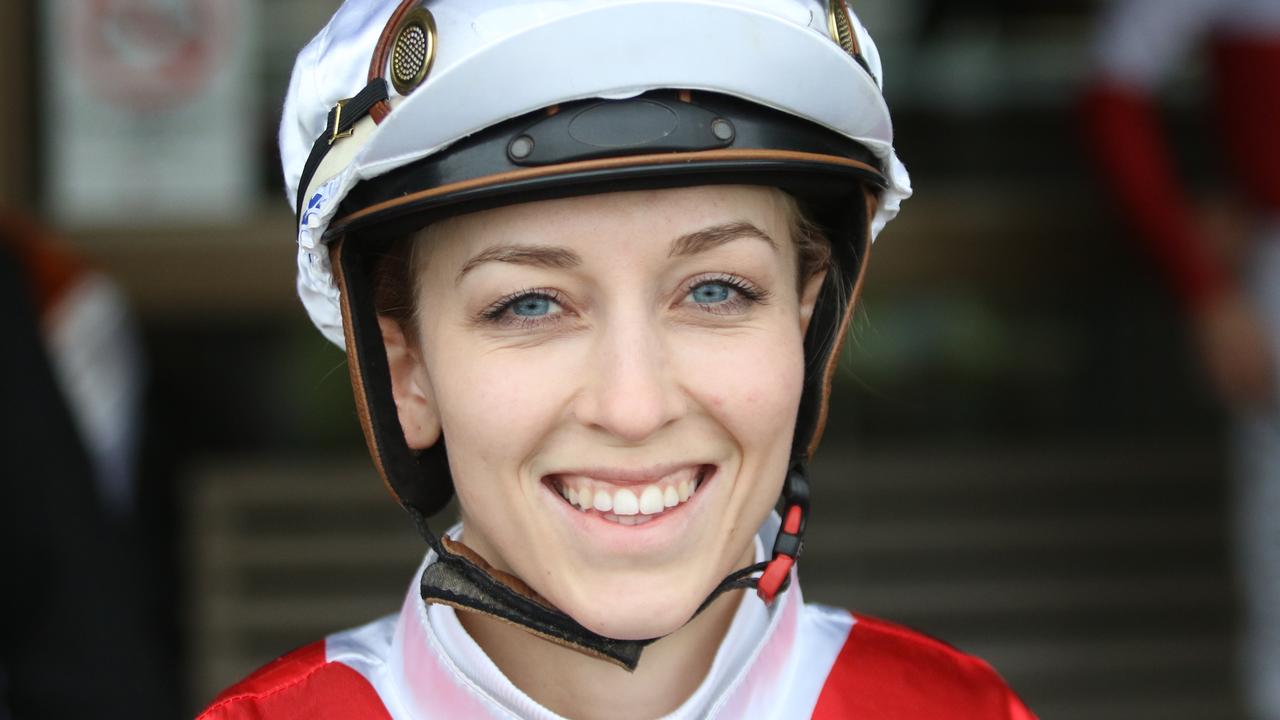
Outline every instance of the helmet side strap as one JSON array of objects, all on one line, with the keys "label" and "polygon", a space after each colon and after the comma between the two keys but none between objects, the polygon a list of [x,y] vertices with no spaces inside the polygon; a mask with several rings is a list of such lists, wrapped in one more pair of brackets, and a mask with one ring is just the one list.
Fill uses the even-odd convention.
[{"label": "helmet side strap", "polygon": [[784,590],[789,583],[790,572],[803,549],[803,536],[807,521],[810,506],[809,485],[805,464],[797,463],[790,469],[783,491],[785,514],[773,547],[772,556],[756,584],[757,594],[767,604],[771,603],[778,593]]},{"label": "helmet side strap", "polygon": [[820,443],[825,429],[829,408],[829,400],[834,376],[842,349],[863,287],[872,246],[870,235],[870,223],[875,214],[878,204],[878,197],[868,188],[864,193],[865,213],[862,220],[861,237],[858,255],[858,266],[850,294],[845,305],[843,315],[837,326],[834,340],[822,374],[819,406],[816,421],[804,450],[804,459],[812,458]]},{"label": "helmet side strap", "polygon": [[[330,246],[333,271],[339,287],[346,347],[357,413],[375,466],[387,487],[402,505],[413,508],[424,517],[444,509],[453,494],[443,441],[418,455],[407,446],[394,402],[389,367],[370,281],[371,252],[358,250],[356,241],[344,237],[334,240]],[[435,548],[438,544],[433,536],[424,536]]]},{"label": "helmet side strap", "polygon": [[797,452],[785,482],[782,496],[784,511],[783,520],[773,547],[772,556],[755,584],[758,596],[767,604],[771,603],[778,593],[786,589],[789,583],[791,570],[803,550],[803,537],[810,509],[810,488],[808,479],[807,464],[820,442],[826,422],[833,376],[865,277],[870,246],[870,219],[874,217],[877,199],[869,189],[864,194],[864,214],[856,218],[852,227],[858,229],[857,249],[853,259],[856,264],[853,286],[843,308],[842,317],[838,320],[821,378],[818,412],[802,454]]}]

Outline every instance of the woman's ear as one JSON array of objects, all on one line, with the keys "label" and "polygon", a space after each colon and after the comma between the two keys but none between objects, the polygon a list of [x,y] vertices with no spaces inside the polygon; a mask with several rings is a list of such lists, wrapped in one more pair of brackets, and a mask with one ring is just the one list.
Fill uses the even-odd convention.
[{"label": "woman's ear", "polygon": [[828,271],[824,270],[813,275],[806,281],[801,289],[799,309],[800,313],[800,327],[802,337],[806,334],[816,305],[817,299]]},{"label": "woman's ear", "polygon": [[411,343],[398,322],[392,318],[379,316],[379,323],[386,351],[392,386],[392,392],[398,415],[407,445],[412,449],[419,450],[429,447],[437,442],[441,433],[441,426],[432,388],[420,352]]}]

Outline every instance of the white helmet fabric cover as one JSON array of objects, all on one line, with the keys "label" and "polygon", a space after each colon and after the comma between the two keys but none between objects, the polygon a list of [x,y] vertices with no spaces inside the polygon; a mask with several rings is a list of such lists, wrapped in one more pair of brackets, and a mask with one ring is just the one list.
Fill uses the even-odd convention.
[{"label": "white helmet fabric cover", "polygon": [[[893,151],[891,119],[880,89],[884,81],[877,50],[861,23],[850,13],[861,53],[874,79],[830,37],[825,2],[818,0],[437,0],[426,4],[437,26],[437,53],[426,80],[404,98],[390,90],[392,111],[380,125],[365,117],[354,135],[335,144],[307,187],[298,236],[298,292],[315,325],[336,345],[344,345],[338,292],[322,237],[343,197],[358,183],[433,154],[474,133],[508,119],[560,103],[591,98],[624,98],[657,89],[703,90],[734,96],[802,117],[863,144],[882,162],[888,182],[871,225],[873,240],[911,193],[909,176]],[[284,106],[279,142],[289,200],[293,204],[306,160],[334,105],[364,89],[375,45],[397,4],[396,0],[347,0],[327,25],[298,55]]]}]

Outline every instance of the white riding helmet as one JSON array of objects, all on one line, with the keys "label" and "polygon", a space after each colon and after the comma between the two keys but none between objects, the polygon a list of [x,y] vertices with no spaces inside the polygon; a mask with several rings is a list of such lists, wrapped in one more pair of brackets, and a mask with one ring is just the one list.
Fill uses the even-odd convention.
[{"label": "white riding helmet", "polygon": [[843,0],[347,0],[319,35],[299,53],[286,98],[279,139],[288,196],[298,215],[298,292],[311,318],[327,338],[346,349],[362,427],[379,473],[441,558],[422,577],[423,597],[500,617],[560,643],[634,669],[645,642],[598,637],[509,577],[496,577],[473,552],[430,531],[424,519],[444,506],[453,493],[443,442],[417,455],[406,446],[391,397],[387,364],[368,277],[371,259],[393,241],[443,217],[519,202],[621,190],[731,183],[778,186],[797,197],[831,240],[835,267],[818,300],[805,344],[806,376],[784,496],[784,522],[770,562],[742,569],[725,579],[709,600],[730,587],[755,587],[766,603],[785,587],[800,546],[808,504],[807,462],[821,435],[833,370],[871,243],[911,193],[909,176],[895,154],[879,56],[869,35]]}]

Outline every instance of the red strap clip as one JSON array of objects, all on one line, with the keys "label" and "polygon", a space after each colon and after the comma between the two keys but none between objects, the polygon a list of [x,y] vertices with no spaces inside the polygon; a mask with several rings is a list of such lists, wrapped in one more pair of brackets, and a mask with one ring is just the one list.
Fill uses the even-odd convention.
[{"label": "red strap clip", "polygon": [[775,545],[773,559],[769,562],[757,583],[757,595],[767,604],[771,604],[787,579],[799,552],[799,536],[803,521],[803,509],[798,505],[792,505],[787,509],[787,514]]}]

